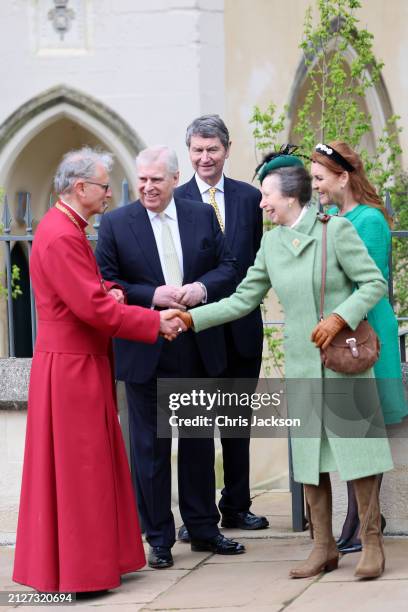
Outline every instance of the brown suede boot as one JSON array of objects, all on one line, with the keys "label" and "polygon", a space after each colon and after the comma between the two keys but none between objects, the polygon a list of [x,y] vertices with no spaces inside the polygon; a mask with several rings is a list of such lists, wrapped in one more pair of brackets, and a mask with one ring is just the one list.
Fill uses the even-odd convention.
[{"label": "brown suede boot", "polygon": [[318,486],[304,484],[306,499],[310,508],[310,512],[313,529],[314,545],[308,559],[290,571],[291,578],[304,578],[313,576],[325,571],[337,570],[339,555],[333,535],[332,530],[332,502],[330,478],[328,473],[322,473],[320,476],[320,481]]},{"label": "brown suede boot", "polygon": [[359,535],[362,542],[362,551],[360,559],[355,572],[355,576],[362,578],[377,578],[384,572],[385,562],[385,558],[381,528],[381,518],[379,500],[379,492],[377,475],[354,480],[353,484],[358,505],[359,517],[361,526]]}]

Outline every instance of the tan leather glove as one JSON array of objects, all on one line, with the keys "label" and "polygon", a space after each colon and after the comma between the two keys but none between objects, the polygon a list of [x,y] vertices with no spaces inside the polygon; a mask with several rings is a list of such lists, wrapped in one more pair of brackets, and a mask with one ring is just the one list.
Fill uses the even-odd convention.
[{"label": "tan leather glove", "polygon": [[187,329],[187,330],[194,327],[193,324],[193,320],[191,314],[188,312],[181,311],[177,311],[177,315],[183,322]]},{"label": "tan leather glove", "polygon": [[318,348],[326,349],[338,333],[347,325],[346,321],[336,313],[332,313],[327,318],[320,321],[313,330],[311,335],[311,339]]}]

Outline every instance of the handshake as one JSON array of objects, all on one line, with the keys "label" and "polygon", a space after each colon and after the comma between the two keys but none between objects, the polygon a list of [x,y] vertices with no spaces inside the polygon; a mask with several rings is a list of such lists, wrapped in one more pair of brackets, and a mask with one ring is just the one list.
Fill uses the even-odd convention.
[{"label": "handshake", "polygon": [[187,307],[192,307],[206,300],[206,290],[203,284],[199,282],[194,282],[180,287],[172,285],[163,285],[156,288],[153,297],[153,304],[158,307],[170,309],[160,312],[160,335],[170,341],[175,339],[181,332],[186,331],[192,327],[192,319],[190,314],[185,312]]},{"label": "handshake", "polygon": [[173,340],[181,333],[190,329],[193,325],[192,317],[190,313],[181,311],[176,309],[168,309],[160,312],[160,323],[159,334],[169,341]]},{"label": "handshake", "polygon": [[[190,284],[186,284],[181,287],[170,285],[165,285],[157,287],[154,293],[152,305],[169,309],[160,311],[160,323],[159,334],[169,341],[174,340],[181,332],[186,331],[192,327],[193,323],[191,315],[185,311],[187,307],[191,307],[203,302],[206,298],[206,288],[199,282],[195,282]],[[114,287],[108,291],[109,295],[119,303],[124,303],[125,299],[122,289]]]}]

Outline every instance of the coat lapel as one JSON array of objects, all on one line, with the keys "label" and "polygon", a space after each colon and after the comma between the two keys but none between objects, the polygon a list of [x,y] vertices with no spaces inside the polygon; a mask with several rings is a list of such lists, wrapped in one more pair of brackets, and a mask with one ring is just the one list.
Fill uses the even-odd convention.
[{"label": "coat lapel", "polygon": [[295,228],[280,226],[280,238],[283,245],[290,251],[293,256],[297,257],[302,254],[309,245],[316,242],[316,238],[312,235],[314,226],[318,222],[317,217],[317,209],[312,205],[303,218]]},{"label": "coat lapel", "polygon": [[225,212],[225,235],[230,245],[233,241],[236,229],[239,211],[239,193],[236,187],[232,181],[226,177],[224,179],[224,190]]},{"label": "coat lapel", "polygon": [[130,224],[130,228],[134,235],[139,245],[142,254],[148,267],[151,271],[153,275],[161,285],[165,284],[159,256],[155,239],[149,218],[147,212],[141,203],[139,201],[131,205],[130,213],[131,219]]},{"label": "coat lapel", "polygon": [[196,226],[191,206],[185,204],[179,200],[175,199],[177,214],[179,231],[183,257],[183,283],[191,282],[194,263],[194,256],[197,251],[196,234]]},{"label": "coat lapel", "polygon": [[191,198],[191,199],[199,202],[203,200],[196,181],[194,175],[192,178],[186,185],[185,197],[188,199]]}]

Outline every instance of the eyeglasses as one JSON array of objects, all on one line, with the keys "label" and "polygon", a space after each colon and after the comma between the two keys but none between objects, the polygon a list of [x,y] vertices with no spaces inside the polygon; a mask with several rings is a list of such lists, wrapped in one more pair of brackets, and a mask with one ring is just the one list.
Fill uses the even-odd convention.
[{"label": "eyeglasses", "polygon": [[110,187],[109,183],[104,183],[104,184],[97,182],[87,180],[83,182],[99,186],[104,189],[105,193],[105,195]]}]

